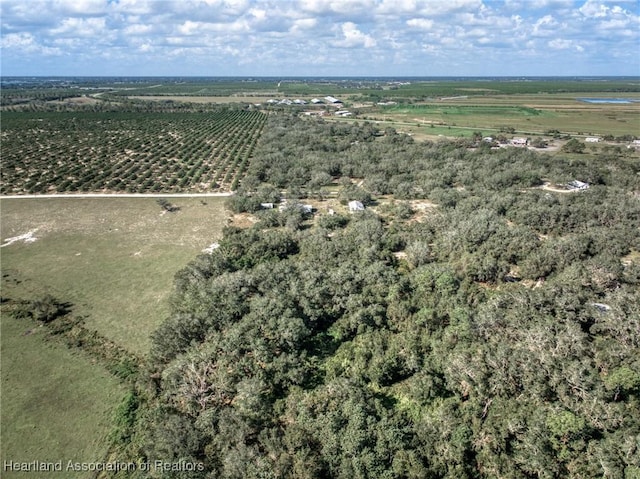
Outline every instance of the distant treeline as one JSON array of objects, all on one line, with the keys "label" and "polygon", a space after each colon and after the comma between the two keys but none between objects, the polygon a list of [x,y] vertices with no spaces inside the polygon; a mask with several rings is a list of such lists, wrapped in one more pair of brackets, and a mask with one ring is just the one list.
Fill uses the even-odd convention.
[{"label": "distant treeline", "polygon": [[220,96],[262,94],[310,96],[338,95],[374,101],[393,99],[397,100],[422,99],[445,96],[503,94],[574,93],[619,93],[640,92],[640,78],[634,77],[567,78],[563,77],[499,78],[445,78],[352,78],[276,78],[270,77],[246,78],[234,77],[206,78],[198,77],[174,78],[170,77],[132,78],[70,78],[47,79],[19,78],[3,78],[1,96],[3,106],[19,99],[29,98],[40,99],[44,98],[57,99],[73,95],[107,92],[119,96],[141,95],[196,96]]}]

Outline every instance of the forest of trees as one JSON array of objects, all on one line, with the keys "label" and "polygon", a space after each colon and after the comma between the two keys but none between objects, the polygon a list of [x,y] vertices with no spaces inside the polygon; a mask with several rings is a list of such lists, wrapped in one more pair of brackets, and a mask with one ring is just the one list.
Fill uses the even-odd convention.
[{"label": "forest of trees", "polygon": [[[543,155],[516,148],[470,148],[465,142],[415,142],[408,136],[368,124],[339,124],[272,113],[238,193],[229,201],[233,210],[254,212],[259,220],[250,228],[227,227],[218,249],[197,258],[176,275],[171,314],[154,335],[148,374],[140,378],[129,403],[130,416],[119,439],[122,458],[203,464],[203,472],[166,472],[166,477],[249,478],[534,478],[640,478],[640,195],[640,166],[637,160],[614,152],[589,159]],[[393,195],[390,205],[350,215],[319,215],[315,222],[298,211],[257,211],[260,201],[277,201],[282,189],[291,197],[323,197],[329,185],[338,185],[341,200],[360,199],[374,207],[381,195]],[[570,194],[534,188],[546,181],[561,183],[576,179],[590,183],[590,189]],[[414,213],[406,199],[427,199],[438,205],[422,216]]]}]

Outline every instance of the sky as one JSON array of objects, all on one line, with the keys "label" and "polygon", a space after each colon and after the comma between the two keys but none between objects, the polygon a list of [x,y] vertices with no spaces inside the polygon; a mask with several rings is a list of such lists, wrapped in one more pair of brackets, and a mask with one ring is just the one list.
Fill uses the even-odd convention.
[{"label": "sky", "polygon": [[5,76],[443,76],[640,76],[640,0],[0,0],[0,75]]}]

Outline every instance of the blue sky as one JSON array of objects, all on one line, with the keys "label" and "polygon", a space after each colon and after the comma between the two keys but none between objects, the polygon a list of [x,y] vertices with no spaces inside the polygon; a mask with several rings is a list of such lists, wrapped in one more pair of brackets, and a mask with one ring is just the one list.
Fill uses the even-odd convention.
[{"label": "blue sky", "polygon": [[1,44],[1,75],[153,76],[547,76],[640,75],[640,0],[90,0],[0,0]]}]

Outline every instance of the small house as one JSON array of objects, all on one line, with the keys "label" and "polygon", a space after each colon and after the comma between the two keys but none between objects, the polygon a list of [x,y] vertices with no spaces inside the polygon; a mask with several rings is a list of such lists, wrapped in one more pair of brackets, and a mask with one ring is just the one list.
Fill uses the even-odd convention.
[{"label": "small house", "polygon": [[585,190],[589,188],[589,184],[581,181],[575,180],[571,181],[567,183],[567,188],[570,190],[574,191],[581,190]]}]

